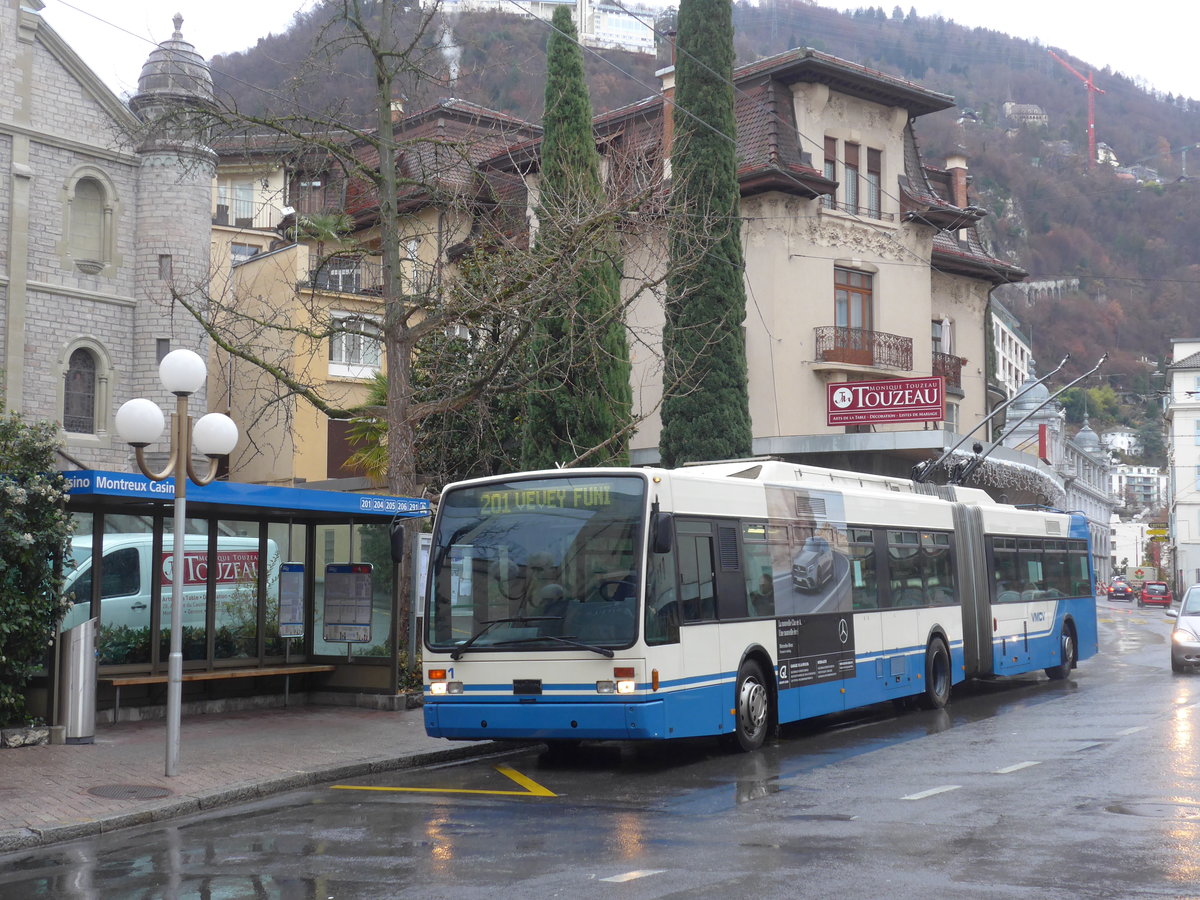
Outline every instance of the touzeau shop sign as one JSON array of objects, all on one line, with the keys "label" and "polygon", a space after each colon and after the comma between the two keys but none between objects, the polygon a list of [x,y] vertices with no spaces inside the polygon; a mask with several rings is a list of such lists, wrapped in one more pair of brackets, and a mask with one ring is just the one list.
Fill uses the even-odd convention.
[{"label": "touzeau shop sign", "polygon": [[941,421],[945,414],[945,383],[942,375],[923,378],[864,382],[835,382],[827,385],[827,425],[844,425],[895,422]]}]

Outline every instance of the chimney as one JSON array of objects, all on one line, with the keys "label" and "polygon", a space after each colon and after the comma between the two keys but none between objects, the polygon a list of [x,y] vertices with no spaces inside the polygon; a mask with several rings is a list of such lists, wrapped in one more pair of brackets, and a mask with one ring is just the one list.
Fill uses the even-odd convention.
[{"label": "chimney", "polygon": [[967,158],[964,153],[956,153],[948,156],[945,163],[945,167],[950,177],[951,198],[949,198],[954,205],[962,209],[969,207],[968,192]]},{"label": "chimney", "polygon": [[674,121],[674,110],[673,101],[675,85],[675,68],[676,32],[672,30],[666,33],[670,51],[670,65],[659,70],[655,73],[661,80],[661,93],[663,98],[662,113],[662,142],[663,178],[669,177],[670,170],[669,165],[673,139]]}]

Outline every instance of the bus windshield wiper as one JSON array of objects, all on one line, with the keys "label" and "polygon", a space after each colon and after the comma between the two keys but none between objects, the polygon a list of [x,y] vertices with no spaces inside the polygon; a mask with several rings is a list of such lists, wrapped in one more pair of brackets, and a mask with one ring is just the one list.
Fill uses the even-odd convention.
[{"label": "bus windshield wiper", "polygon": [[535,643],[545,641],[555,642],[597,653],[607,658],[614,658],[614,652],[610,649],[589,644],[567,637],[551,635],[540,635],[542,636],[515,639],[497,642],[488,647],[496,647]]},{"label": "bus windshield wiper", "polygon": [[457,660],[494,626],[500,624],[520,624],[543,621],[560,621],[562,616],[518,616],[484,621],[481,629],[471,636],[468,640],[451,651],[451,658]]}]

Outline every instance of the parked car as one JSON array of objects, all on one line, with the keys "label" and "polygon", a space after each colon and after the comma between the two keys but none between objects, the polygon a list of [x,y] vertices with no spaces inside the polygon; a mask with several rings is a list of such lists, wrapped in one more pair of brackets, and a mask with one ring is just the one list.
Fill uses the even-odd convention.
[{"label": "parked car", "polygon": [[1143,585],[1138,598],[1138,606],[1142,607],[1150,605],[1156,605],[1170,607],[1174,600],[1173,595],[1169,587],[1165,582],[1147,581]]},{"label": "parked car", "polygon": [[1108,595],[1111,600],[1121,600],[1132,601],[1136,593],[1132,587],[1127,583],[1122,581],[1116,581],[1111,584]]},{"label": "parked car", "polygon": [[1200,665],[1200,583],[1188,588],[1182,597],[1179,610],[1168,609],[1166,614],[1176,619],[1171,638],[1171,662],[1172,670],[1177,673],[1188,671]]}]

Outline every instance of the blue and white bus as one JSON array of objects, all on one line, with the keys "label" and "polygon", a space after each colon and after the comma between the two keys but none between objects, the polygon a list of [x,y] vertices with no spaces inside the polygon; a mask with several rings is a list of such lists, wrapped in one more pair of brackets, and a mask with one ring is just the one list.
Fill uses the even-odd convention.
[{"label": "blue and white bus", "polygon": [[915,698],[931,709],[947,704],[953,683],[1044,670],[1051,679],[1064,679],[1079,660],[1096,654],[1098,641],[1087,526],[1081,515],[1000,505],[978,489],[940,486],[768,460],[749,460],[665,469],[564,469],[486,478],[450,484],[441,497],[432,540],[424,624],[425,722],[428,735],[454,739],[649,740],[729,734],[743,750],[756,749],[775,725],[884,701]]}]

